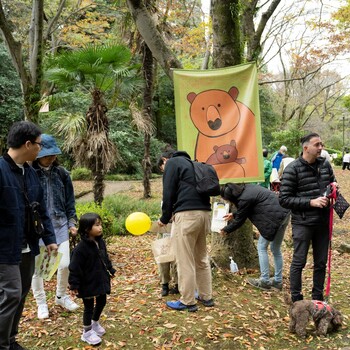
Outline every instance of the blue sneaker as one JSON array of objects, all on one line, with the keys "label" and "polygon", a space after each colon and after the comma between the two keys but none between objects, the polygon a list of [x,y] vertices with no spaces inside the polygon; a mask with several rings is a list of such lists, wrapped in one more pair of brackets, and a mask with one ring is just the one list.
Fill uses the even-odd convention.
[{"label": "blue sneaker", "polygon": [[186,310],[189,312],[196,312],[198,309],[197,305],[187,305],[183,304],[180,300],[176,301],[167,301],[166,304],[171,309],[179,311]]}]

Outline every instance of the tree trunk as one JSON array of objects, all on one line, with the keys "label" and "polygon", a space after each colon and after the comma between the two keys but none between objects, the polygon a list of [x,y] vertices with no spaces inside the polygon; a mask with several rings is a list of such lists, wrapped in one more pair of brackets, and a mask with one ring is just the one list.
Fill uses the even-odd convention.
[{"label": "tree trunk", "polygon": [[[152,126],[152,107],[153,85],[153,71],[154,67],[153,62],[153,56],[151,51],[145,42],[142,46],[143,52],[143,72],[145,84],[144,88],[143,103],[143,116],[147,125]],[[144,175],[143,181],[144,189],[144,198],[148,198],[151,197],[151,189],[150,182],[151,170],[150,151],[151,127],[145,129],[144,138],[144,157],[142,163]]]},{"label": "tree trunk", "polygon": [[93,180],[94,180],[93,184],[93,188],[94,202],[99,205],[101,205],[103,201],[104,197],[104,190],[105,186],[104,181],[104,174],[103,165],[101,159],[101,157],[97,157],[95,158],[96,166],[95,171],[93,171]]},{"label": "tree trunk", "polygon": [[26,66],[23,59],[22,47],[22,43],[16,41],[11,30],[11,25],[7,20],[3,8],[3,4],[0,0],[0,28],[2,35],[12,59],[14,66],[18,73],[21,83],[22,91],[24,99],[24,108],[25,118],[34,122],[38,122],[38,115],[40,107],[38,102],[40,101],[41,97],[42,69],[43,47],[43,14],[44,0],[33,0],[31,24],[29,30],[29,70]]},{"label": "tree trunk", "polygon": [[262,49],[261,40],[263,32],[269,20],[279,4],[280,4],[281,0],[272,0],[267,10],[261,14],[260,20],[256,27],[256,15],[259,9],[260,3],[256,0],[251,0],[249,1],[244,1],[244,11],[242,14],[242,29],[247,49],[246,59],[248,62],[253,61],[257,61],[260,57]]},{"label": "tree trunk", "polygon": [[237,263],[239,269],[245,268],[256,269],[259,267],[257,249],[253,241],[253,236],[252,225],[248,219],[243,226],[238,230],[224,237],[217,233],[212,233],[211,246],[211,256],[218,266],[225,268],[229,268],[230,261],[229,257],[233,256],[233,260]]},{"label": "tree trunk", "polygon": [[142,0],[127,0],[128,7],[133,17],[137,27],[140,33],[153,55],[153,56],[163,68],[167,75],[172,78],[171,68],[181,68],[182,64],[171,51],[163,39],[157,28],[156,24],[144,5]]},{"label": "tree trunk", "polygon": [[240,14],[239,7],[240,0],[212,0],[211,5],[213,29],[213,64],[214,68],[219,68],[241,64],[243,61],[243,49],[241,37],[240,24],[239,18]]}]

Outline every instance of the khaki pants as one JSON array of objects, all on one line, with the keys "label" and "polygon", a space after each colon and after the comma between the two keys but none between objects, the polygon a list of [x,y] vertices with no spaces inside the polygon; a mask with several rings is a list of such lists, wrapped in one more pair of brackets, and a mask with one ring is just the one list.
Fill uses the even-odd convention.
[{"label": "khaki pants", "polygon": [[180,301],[186,305],[192,305],[196,304],[195,295],[196,288],[200,298],[206,300],[212,299],[212,281],[211,270],[209,260],[207,253],[206,236],[210,231],[210,211],[194,210],[176,213],[173,218],[172,233],[175,244],[175,254],[177,266],[180,296]]},{"label": "khaki pants", "polygon": [[172,277],[173,279],[174,284],[178,284],[177,272],[176,263],[174,262],[166,262],[168,263],[164,263],[158,264],[159,273],[160,277],[161,284],[166,284],[170,282],[171,282]]}]

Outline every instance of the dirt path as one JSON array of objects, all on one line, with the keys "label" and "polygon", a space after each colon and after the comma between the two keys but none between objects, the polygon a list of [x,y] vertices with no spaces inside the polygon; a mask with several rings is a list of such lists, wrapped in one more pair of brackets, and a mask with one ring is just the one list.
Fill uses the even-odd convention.
[{"label": "dirt path", "polygon": [[[142,185],[142,181],[105,181],[105,187],[104,196],[112,195],[119,192],[131,191],[134,190],[141,185]],[[92,182],[87,189],[92,191],[87,194],[77,199],[77,202],[82,202],[93,201],[92,184]]]}]

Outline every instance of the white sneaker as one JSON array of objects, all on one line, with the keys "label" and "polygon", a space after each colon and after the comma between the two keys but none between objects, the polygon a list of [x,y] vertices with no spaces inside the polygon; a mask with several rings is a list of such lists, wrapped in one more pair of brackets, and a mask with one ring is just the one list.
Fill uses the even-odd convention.
[{"label": "white sneaker", "polygon": [[49,313],[47,304],[40,304],[42,305],[38,305],[38,309],[37,314],[39,319],[44,319],[49,318]]},{"label": "white sneaker", "polygon": [[76,311],[79,307],[78,303],[77,305],[73,300],[72,301],[68,295],[66,295],[59,298],[56,295],[55,301],[56,305],[59,305],[64,308],[70,311]]},{"label": "white sneaker", "polygon": [[92,345],[96,345],[100,343],[101,343],[102,340],[96,333],[93,329],[90,330],[86,332],[83,332],[82,337],[81,335],[81,340],[88,343],[88,344]]},{"label": "white sneaker", "polygon": [[98,321],[92,321],[92,328],[95,332],[97,335],[101,337],[102,336],[106,333],[105,329],[102,327]]}]

